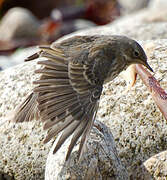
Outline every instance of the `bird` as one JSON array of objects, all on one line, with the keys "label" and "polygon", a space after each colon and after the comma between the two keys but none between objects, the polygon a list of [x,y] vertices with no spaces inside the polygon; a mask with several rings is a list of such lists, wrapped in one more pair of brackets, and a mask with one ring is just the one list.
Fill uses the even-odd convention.
[{"label": "bird", "polygon": [[141,64],[153,72],[153,70],[149,65],[147,61],[147,57],[142,47],[134,40],[125,36],[113,35],[96,35],[88,36],[74,36],[59,42],[55,42],[50,45],[43,45],[39,46],[39,51],[24,60],[29,61],[42,57],[43,58],[36,62],[42,66],[34,72],[40,75],[38,79],[33,82],[35,86],[31,93],[26,98],[23,102],[15,111],[13,119],[14,122],[27,122],[33,120],[35,116],[37,118],[44,123],[43,129],[48,131],[44,143],[48,142],[60,133],[59,139],[54,149],[53,153],[56,153],[69,136],[72,136],[67,152],[65,160],[68,160],[76,143],[81,138],[78,153],[78,157],[81,158],[85,148],[88,137],[89,137],[90,131],[94,123],[98,109],[101,93],[102,95],[103,85],[117,77],[119,73],[127,68],[130,64]]}]

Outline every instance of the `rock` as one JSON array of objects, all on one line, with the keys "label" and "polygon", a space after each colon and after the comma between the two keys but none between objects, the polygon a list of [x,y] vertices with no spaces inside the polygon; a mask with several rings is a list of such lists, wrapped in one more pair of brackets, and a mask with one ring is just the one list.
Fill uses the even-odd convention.
[{"label": "rock", "polygon": [[97,26],[96,25],[96,24],[88,20],[80,19],[78,19],[74,21],[74,26],[76,30],[87,29],[93,27]]},{"label": "rock", "polygon": [[157,0],[159,1],[155,0],[151,0],[149,4],[149,8],[153,10],[157,10],[161,11],[162,9],[164,12],[167,7],[167,1],[165,0]]},{"label": "rock", "polygon": [[75,147],[75,151],[67,162],[64,162],[64,158],[61,158],[66,154],[67,150],[70,140],[64,144],[62,148],[55,154],[52,154],[56,144],[56,140],[53,146],[49,153],[47,160],[45,174],[45,180],[51,180],[60,179],[65,180],[70,178],[74,180],[77,179],[86,179],[88,180],[93,178],[94,179],[102,180],[107,178],[115,180],[128,180],[129,178],[126,170],[123,166],[119,157],[118,156],[117,151],[115,145],[114,139],[109,129],[103,124],[99,122],[96,122],[97,130],[94,126],[87,143],[87,149],[85,155],[79,163],[78,160],[76,150],[79,146]]},{"label": "rock", "polygon": [[97,26],[96,25],[96,24],[90,21],[81,19],[77,19],[77,20],[70,21],[68,22],[64,22],[64,23],[61,28],[61,30],[60,30],[62,34],[66,34],[69,32],[69,28],[71,31],[72,32],[83,29],[87,29],[93,27]]},{"label": "rock", "polygon": [[148,4],[150,0],[143,0],[137,1],[139,0],[133,0],[133,2],[132,4],[132,0],[118,0],[120,4],[121,8],[121,13],[123,14],[127,14],[138,11],[139,10],[143,8],[147,7]]},{"label": "rock", "polygon": [[[137,82],[133,89],[126,94],[126,87],[125,82],[120,76],[106,85],[105,85],[102,97],[101,96],[100,106],[99,110],[97,114],[97,119],[98,119],[110,128],[116,142],[117,150],[122,163],[128,171],[129,174],[132,178],[136,169],[150,157],[155,154],[160,152],[166,150],[167,146],[167,126],[166,121],[152,99],[147,89],[139,78]],[[161,80],[161,84],[164,89],[167,89],[167,76],[166,71],[167,67],[166,63],[167,59],[167,55],[165,50],[167,49],[167,40],[149,40],[142,42],[143,46],[150,47],[151,49],[149,52],[149,63],[156,73],[155,72],[155,77],[160,80]],[[59,163],[60,157],[65,156],[65,152],[64,148],[60,152],[47,158],[51,161],[46,163],[46,177],[53,177],[53,180],[56,174],[62,180],[67,174],[66,169],[66,165],[61,163],[56,165],[51,166],[54,160]],[[72,172],[77,173],[77,171],[71,170],[71,166],[68,164],[68,169],[72,174]],[[77,161],[73,155],[71,161]],[[59,167],[64,167],[60,170],[64,174],[60,173]],[[166,177],[165,173],[160,175],[163,177]],[[58,172],[59,174],[54,173],[52,172]],[[51,149],[50,153],[53,151]],[[93,144],[92,150],[94,146]],[[53,161],[51,160],[53,157]]]},{"label": "rock", "polygon": [[[75,35],[89,35],[87,34],[94,35],[124,35],[132,38],[138,40],[142,40],[159,39],[163,39],[167,37],[167,28],[166,30],[167,23],[165,22],[150,23],[144,24],[146,23],[141,22],[140,18],[137,16],[132,20],[129,15],[128,17],[121,18],[113,23],[109,25],[101,27],[91,28],[88,30],[81,30],[62,37],[58,41],[71,37]],[[141,16],[143,15],[141,14],[140,14]]]},{"label": "rock", "polygon": [[10,67],[14,65],[14,63],[8,59],[10,58],[5,56],[0,56],[0,65],[1,69],[0,70],[3,70]]},{"label": "rock", "polygon": [[7,41],[12,39],[27,38],[37,38],[38,36],[39,21],[36,18],[30,11],[24,8],[16,7],[11,9],[10,9],[2,19],[0,25],[0,40]]},{"label": "rock", "polygon": [[[16,124],[12,123],[6,123],[0,126],[0,172],[7,174],[14,177],[14,179],[19,180],[40,179],[44,179],[45,162],[47,157],[48,152],[51,147],[51,144],[43,145],[43,140],[46,133],[43,129],[41,123],[38,121],[27,123],[20,123]],[[36,62],[31,62],[27,63],[24,63],[20,65],[13,68],[8,68],[7,70],[0,72],[0,92],[1,96],[0,101],[0,124],[5,120],[4,116],[8,115],[25,97],[31,91],[33,87],[32,82],[36,77],[33,72],[37,67]]]},{"label": "rock", "polygon": [[[138,79],[136,85],[132,89],[132,90],[125,94],[126,88],[123,79],[118,78],[104,87],[104,93],[101,99],[100,108],[98,112],[98,118],[102,120],[102,122],[109,126],[114,137],[116,142],[117,149],[123,163],[128,170],[129,174],[133,174],[133,171],[141,164],[146,160],[153,155],[162,151],[166,150],[167,146],[167,126],[166,121],[152,99],[146,87],[145,87],[140,79]],[[154,41],[147,41],[143,42],[143,46],[152,43],[154,46],[149,55],[149,63],[154,70],[156,78],[162,82],[161,84],[164,89],[167,89],[167,76],[166,71],[167,67],[166,63],[167,59],[167,55],[165,51],[164,51],[167,47],[167,40],[156,40]]]},{"label": "rock", "polygon": [[145,19],[148,21],[152,22],[156,21],[154,22],[163,21],[167,21],[167,10],[166,12],[167,6],[167,1],[165,0],[152,0],[149,4],[149,11],[151,12],[151,16],[149,16]]},{"label": "rock", "polygon": [[158,179],[162,179],[167,178],[167,151],[162,151],[164,152],[159,153],[150,158],[139,167],[135,172],[132,177],[134,179],[147,180]]},{"label": "rock", "polygon": [[6,174],[0,172],[0,180],[14,180],[14,178],[13,177]]},{"label": "rock", "polygon": [[119,18],[110,24],[106,25],[102,27],[94,27],[87,30],[81,30],[70,34],[65,36],[64,37],[59,39],[60,40],[67,38],[74,35],[89,35],[87,34],[93,35],[97,35],[95,34],[102,35],[110,35],[115,34],[120,35],[124,35],[128,36],[137,40],[142,40],[159,39],[163,39],[167,37],[167,22],[156,22],[148,21],[148,18],[154,17],[155,14],[150,7],[145,9],[141,10],[136,13],[130,14]]},{"label": "rock", "polygon": [[60,34],[62,35],[66,35],[70,33],[75,32],[79,30],[88,29],[92,27],[95,27],[96,25],[96,24],[90,21],[82,19],[79,19],[75,20],[70,20],[63,23],[62,26],[60,26],[59,32],[56,28],[54,34],[55,38],[56,37],[60,36]]},{"label": "rock", "polygon": [[11,55],[9,56],[0,56],[0,66],[2,69],[0,70],[3,70],[15,65],[23,63],[26,58],[31,55],[37,51],[37,47],[32,47],[28,48],[20,49],[16,51]]},{"label": "rock", "polygon": [[[120,76],[113,81],[107,84],[104,88],[103,94],[101,98],[100,107],[98,112],[97,119],[104,123],[111,131],[115,140],[119,158],[121,159],[123,169],[127,169],[130,176],[132,176],[137,168],[152,156],[167,149],[167,126],[166,121],[152,99],[148,91],[139,78],[136,84],[128,93],[125,93],[126,88],[124,80]],[[7,123],[0,127],[1,136],[0,141],[0,167],[0,171],[8,174],[14,175],[15,179],[40,179],[44,178],[45,163],[47,154],[51,147],[51,143],[43,145],[42,141],[46,133],[42,131],[41,124],[38,121],[20,124],[12,124]],[[76,33],[81,35],[85,34],[89,35],[98,34],[123,34],[138,40],[149,39],[141,42],[144,46],[149,47],[149,63],[155,72],[155,76],[160,82],[163,88],[167,90],[167,75],[166,71],[167,67],[167,55],[166,51],[167,47],[167,40],[160,38],[165,38],[167,34],[166,23],[144,23],[145,13],[143,11],[131,16],[127,16],[116,21],[110,25],[98,28],[93,28],[90,30],[81,31]],[[4,71],[0,72],[0,81],[1,85],[0,92],[1,96],[0,101],[0,111],[1,123],[4,119],[3,116],[5,115],[25,98],[25,95],[29,93],[32,89],[32,80],[37,77],[32,73],[37,67],[34,62],[28,62]],[[88,154],[85,152],[85,157],[90,154],[94,157],[88,157],[87,161],[83,161],[90,166],[94,166],[91,171],[86,171],[86,174],[94,173],[98,166],[97,158],[94,154],[94,147],[100,146],[101,142],[89,139],[90,147],[88,144]],[[63,162],[65,155],[60,152],[65,152],[66,144],[61,147],[58,153],[51,157],[57,159],[61,156],[61,174],[63,178],[68,173]],[[110,169],[107,167],[113,167],[113,161],[105,164],[109,160],[104,158],[104,161],[100,159],[100,162],[105,162],[100,165],[103,169],[104,174],[110,173],[117,174],[118,172]],[[60,171],[59,164],[55,166],[55,169],[50,169],[47,163],[46,176],[50,177]],[[75,162],[76,152],[73,152],[71,162]],[[103,174],[100,169],[98,173],[100,179]],[[94,137],[99,134],[96,132]],[[71,37],[70,35],[63,38]],[[158,39],[156,40],[148,40],[150,39]],[[99,152],[102,150],[99,147]],[[73,174],[78,173],[73,171]]]}]

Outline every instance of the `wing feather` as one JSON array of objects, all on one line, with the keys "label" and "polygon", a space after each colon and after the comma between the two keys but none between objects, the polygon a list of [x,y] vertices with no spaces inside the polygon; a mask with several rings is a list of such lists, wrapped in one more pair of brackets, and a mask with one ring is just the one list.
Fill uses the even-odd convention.
[{"label": "wing feather", "polygon": [[42,61],[38,61],[37,64],[43,65],[47,68],[54,70],[64,71],[68,72],[67,66],[60,64],[55,63],[54,61],[46,60],[40,60]]},{"label": "wing feather", "polygon": [[15,111],[13,121],[16,122],[31,121],[35,116],[38,117],[37,102],[36,103],[37,95],[38,94],[30,93],[32,94],[28,95],[21,105],[17,107],[17,109]]},{"label": "wing feather", "polygon": [[68,159],[72,151],[74,146],[81,136],[81,141],[79,149],[79,157],[81,156],[83,151],[84,145],[89,134],[94,121],[99,99],[101,94],[102,89],[102,85],[93,83],[87,79],[90,75],[92,77],[91,71],[92,65],[82,63],[79,61],[74,61],[65,54],[61,48],[46,46],[40,46],[41,51],[30,57],[26,60],[32,60],[38,57],[43,57],[47,59],[39,61],[37,63],[43,66],[39,69],[34,72],[41,75],[40,76],[39,80],[34,81],[35,87],[32,94],[25,101],[21,106],[18,116],[16,116],[16,121],[21,121],[28,120],[32,117],[34,109],[39,112],[41,119],[44,123],[44,129],[49,131],[44,141],[46,143],[62,131],[62,133],[54,150],[54,153],[58,151],[58,150],[69,136],[72,135],[73,136],[67,152],[66,161]]},{"label": "wing feather", "polygon": [[[67,153],[66,160],[68,159],[71,153],[74,146],[80,137],[82,136],[81,142],[79,150],[79,157],[81,156],[84,145],[88,136],[94,120],[93,116],[96,110],[97,112],[97,103],[101,94],[102,89],[101,85],[100,87],[90,83],[85,77],[86,71],[89,75],[89,66],[85,65],[75,62],[69,61],[67,65],[63,59],[63,63],[68,66],[68,74],[66,70],[60,68],[57,70],[56,64],[62,64],[57,61],[60,60],[57,55],[51,56],[45,53],[45,58],[47,55],[48,61],[54,61],[48,65],[47,61],[41,63],[45,68],[36,71],[36,73],[40,73],[42,75],[40,79],[34,82],[40,86],[35,88],[34,92],[41,92],[37,99],[38,103],[38,108],[40,112],[42,119],[45,123],[44,125],[44,129],[48,129],[48,134],[44,142],[48,142],[55,136],[62,131],[63,131],[54,150],[54,154],[58,150],[69,136],[73,134],[73,136]],[[94,97],[98,88],[99,95]],[[50,60],[53,58],[59,59],[56,61]],[[67,88],[62,87],[60,86],[67,85]]]},{"label": "wing feather", "polygon": [[67,85],[58,85],[52,84],[54,85],[49,86],[49,89],[48,86],[39,86],[35,87],[33,91],[35,92],[33,93],[44,92],[46,93],[47,91],[47,93],[52,92],[56,92],[61,89],[64,88],[63,92],[64,91],[69,91],[67,90],[71,89],[71,86]]},{"label": "wing feather", "polygon": [[74,121],[74,120],[72,116],[68,116],[65,120],[66,121],[61,121],[53,126],[52,127],[48,132],[47,136],[44,141],[44,143],[47,143],[49,141],[60,132],[63,130]]},{"label": "wing feather", "polygon": [[41,73],[46,76],[56,77],[63,78],[67,78],[68,74],[67,76],[68,72],[66,71],[59,71],[47,68],[43,68],[45,69],[40,69],[35,71],[35,73]]},{"label": "wing feather", "polygon": [[60,92],[59,91],[59,95],[57,92],[53,92],[44,94],[42,94],[42,97],[41,95],[39,99],[38,97],[38,102],[40,103],[44,101],[49,100],[49,99],[54,98],[65,95],[72,94],[72,90],[68,89],[69,90],[62,92],[64,91]]},{"label": "wing feather", "polygon": [[100,103],[96,103],[95,106],[94,106],[90,109],[92,110],[91,114],[91,118],[90,116],[91,120],[91,121],[89,120],[85,129],[84,130],[81,140],[79,150],[78,152],[79,156],[79,160],[81,159],[84,149],[84,147],[87,141],[87,139],[89,135],[91,129],[93,125],[96,115],[99,104]]},{"label": "wing feather", "polygon": [[67,113],[64,112],[59,115],[55,116],[57,117],[53,119],[51,119],[47,121],[46,122],[44,125],[44,129],[48,129],[50,128],[57,123],[63,120],[68,116],[72,114],[74,115],[72,116],[76,119],[77,119],[82,116],[83,111],[81,111],[81,107],[76,106],[76,107],[73,108],[71,112],[67,112]]},{"label": "wing feather", "polygon": [[81,121],[77,129],[74,131],[72,139],[68,148],[68,151],[66,155],[66,160],[68,160],[73,149],[78,140],[83,133],[83,132],[85,129],[88,123],[88,120],[83,121],[85,120]]},{"label": "wing feather", "polygon": [[53,153],[56,153],[57,151],[69,136],[76,130],[80,123],[80,122],[76,120],[70,124],[62,134],[58,141],[54,150]]}]

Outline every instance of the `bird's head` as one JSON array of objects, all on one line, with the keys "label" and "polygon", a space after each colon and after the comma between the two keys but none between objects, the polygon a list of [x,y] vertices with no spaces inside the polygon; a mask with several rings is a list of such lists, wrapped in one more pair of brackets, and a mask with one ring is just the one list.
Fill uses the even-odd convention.
[{"label": "bird's head", "polygon": [[125,60],[127,65],[134,64],[141,64],[148,68],[149,70],[153,72],[153,70],[150,66],[147,61],[147,57],[142,47],[135,41],[126,37],[125,37],[123,38],[122,39],[122,43],[120,44],[121,52],[125,52],[122,55],[124,60],[124,62]]}]

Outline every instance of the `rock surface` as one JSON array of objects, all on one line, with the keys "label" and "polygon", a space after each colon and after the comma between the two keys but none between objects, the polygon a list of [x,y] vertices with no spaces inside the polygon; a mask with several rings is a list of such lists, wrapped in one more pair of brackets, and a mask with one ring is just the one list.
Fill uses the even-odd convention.
[{"label": "rock surface", "polygon": [[56,144],[56,140],[48,156],[46,165],[45,176],[45,180],[49,180],[62,179],[64,180],[69,179],[83,179],[87,180],[96,179],[100,180],[109,178],[115,180],[129,180],[128,174],[125,168],[122,164],[117,152],[115,145],[114,139],[109,129],[103,124],[99,122],[95,122],[98,129],[94,127],[91,134],[87,144],[86,152],[80,162],[78,162],[76,150],[77,150],[79,146],[75,147],[75,151],[67,162],[64,162],[64,155],[66,154],[67,150],[70,140],[64,144],[62,148],[58,151],[56,155],[52,154]]},{"label": "rock surface", "polygon": [[167,177],[167,151],[164,151],[150,158],[139,167],[135,172],[132,177],[134,179],[146,180],[157,179],[157,180],[162,179],[166,179]]},{"label": "rock surface", "polygon": [[163,21],[167,21],[167,10],[166,12],[167,6],[167,1],[165,0],[154,0],[150,1],[148,8],[148,12],[149,11],[151,15],[152,16],[148,15],[147,20],[150,21],[154,22]]},{"label": "rock surface", "polygon": [[[146,88],[143,84],[141,80],[138,80],[135,86],[128,93],[124,93],[126,89],[123,79],[117,79],[105,86],[104,91],[104,96],[102,96],[98,116],[105,124],[109,126],[114,136],[119,154],[123,163],[128,169],[130,176],[136,168],[146,160],[153,155],[167,149],[167,124],[165,120],[149,94],[148,90]],[[167,76],[166,72],[167,66],[166,62],[167,60],[167,54],[165,50],[167,47],[167,40],[158,40],[156,41],[147,41],[143,42],[143,45],[146,46],[151,43],[154,45],[154,49],[151,50],[150,55],[149,63],[154,70],[156,78],[161,82],[163,88],[167,90]]]},{"label": "rock surface", "polygon": [[87,30],[82,30],[63,37],[59,40],[75,35],[80,34],[85,35],[90,34],[90,35],[94,34],[98,34],[102,35],[105,34],[112,35],[110,34],[124,35],[128,36],[137,40],[141,40],[160,39],[167,38],[167,23],[165,20],[167,11],[165,10],[167,6],[167,1],[165,0],[154,0],[150,2],[149,7],[141,10],[135,13],[130,14],[119,18],[110,24],[106,25],[102,27],[91,28]]},{"label": "rock surface", "polygon": [[[34,122],[14,124],[12,123],[6,123],[1,126],[0,127],[0,171],[14,177],[17,180],[27,180],[44,179],[44,175],[45,163],[47,156],[49,150],[52,144],[43,145],[43,141],[46,132],[44,132],[41,124],[37,121]],[[33,86],[32,82],[36,77],[33,72],[37,67],[35,62],[30,63],[25,63],[8,69],[4,71],[0,72],[0,92],[1,96],[0,101],[0,123],[4,121],[4,116],[9,115],[9,112],[15,108],[25,97],[31,91]]]},{"label": "rock surface", "polygon": [[133,3],[132,0],[118,0],[120,4],[121,8],[121,13],[124,14],[129,14],[133,12],[135,12],[141,9],[146,7],[148,5],[149,1],[150,0],[143,0],[137,1],[139,0],[133,0]]},{"label": "rock surface", "polygon": [[[140,79],[138,79],[136,84],[129,93],[125,93],[126,89],[125,81],[120,76],[113,81],[107,84],[104,88],[103,94],[101,98],[99,112],[98,110],[97,118],[110,128],[112,132],[116,142],[116,146],[118,151],[119,156],[125,167],[128,171],[130,177],[137,178],[138,176],[134,174],[135,170],[150,157],[155,154],[167,149],[167,126],[166,121],[153,101],[148,91]],[[149,54],[150,59],[149,63],[156,73],[155,72],[155,77],[162,82],[161,84],[164,89],[167,89],[167,76],[166,72],[167,66],[166,62],[167,60],[167,55],[166,51],[167,47],[167,40],[156,40],[152,41],[143,41],[143,45],[146,46],[151,47]],[[65,165],[56,166],[52,166],[53,158],[57,163],[60,159],[60,155],[59,153],[63,152],[61,156],[65,155],[64,147],[60,152],[54,155],[49,155],[48,160],[46,166],[47,176],[52,175],[53,178],[56,175],[51,172],[55,172],[63,178],[66,174]],[[76,169],[71,170],[70,173],[77,172],[77,166]],[[76,157],[72,157],[72,161],[77,161]],[[160,175],[163,177],[167,177],[165,173]],[[64,173],[63,175],[61,174],[62,170]],[[53,151],[51,149],[50,153]],[[63,167],[62,169],[58,168]]]},{"label": "rock surface", "polygon": [[[167,125],[166,121],[153,101],[146,88],[139,78],[136,84],[129,93],[125,93],[126,88],[124,80],[120,76],[112,82],[107,84],[104,89],[97,118],[102,122],[109,127],[115,139],[117,150],[123,166],[128,170],[130,176],[135,177],[134,170],[152,156],[167,149]],[[51,148],[51,143],[44,145],[42,144],[45,134],[40,123],[37,121],[28,123],[18,124],[7,123],[0,127],[1,136],[0,141],[0,171],[15,177],[15,179],[43,179],[44,175],[45,163],[49,149]],[[135,15],[124,17],[110,25],[85,31],[81,31],[74,34],[91,34],[123,34],[138,40],[143,40],[147,39],[147,41],[142,41],[143,46],[149,46],[149,63],[155,72],[155,76],[161,83],[163,88],[167,90],[167,75],[166,71],[167,67],[167,40],[161,40],[167,36],[167,23],[144,23],[145,13],[140,12]],[[1,123],[4,119],[3,116],[8,114],[9,110],[14,108],[18,104],[19,104],[32,89],[32,80],[36,78],[32,71],[37,68],[34,61],[33,63],[28,62],[6,70],[0,73],[0,95],[1,93],[0,104],[1,108],[0,111]],[[46,172],[47,176],[51,175],[54,170],[56,173],[65,172],[64,165],[61,164],[62,169],[50,165],[48,160],[46,167]],[[105,173],[113,171],[107,167],[113,167],[110,161],[107,166],[102,166],[106,171]],[[65,151],[66,144],[62,146],[59,156],[57,153],[54,158],[58,159],[61,151]],[[76,156],[74,151],[71,161],[76,162]],[[96,156],[93,156],[96,160],[91,162],[93,164],[97,162]],[[65,154],[61,155],[62,161],[63,162]],[[153,41],[148,39],[158,39]],[[97,140],[97,146],[100,145]],[[94,151],[92,148],[92,156]],[[75,172],[73,168],[71,172]],[[92,142],[93,146],[97,147]],[[163,174],[164,178],[167,175]]]},{"label": "rock surface", "polygon": [[9,56],[4,56],[0,55],[0,66],[2,69],[3,70],[8,68],[12,66],[13,66],[23,63],[26,58],[31,55],[37,51],[37,47],[32,47],[28,48],[20,49],[16,51],[11,55]]},{"label": "rock surface", "polygon": [[[123,163],[128,170],[130,176],[136,179],[137,175],[134,174],[134,170],[150,157],[155,154],[167,149],[167,126],[166,121],[153,101],[146,88],[139,79],[134,88],[127,94],[125,94],[126,87],[124,80],[117,78],[112,82],[105,86],[103,95],[101,101],[100,108],[98,112],[98,119],[105,123],[109,127],[114,136],[119,154]],[[148,15],[152,16],[153,14],[149,14],[148,10],[143,10],[135,14],[129,15],[121,18],[110,25],[105,26],[102,28],[93,28],[86,31],[80,31],[64,37],[60,40],[67,38],[74,35],[107,34],[109,35],[114,34],[126,35],[137,40],[148,40],[146,41],[140,41],[144,47],[148,47],[150,60],[149,61],[155,72],[155,77],[162,82],[162,87],[167,89],[167,76],[166,72],[167,66],[166,62],[167,60],[167,55],[166,51],[167,47],[167,41],[162,39],[167,38],[167,23],[157,22],[147,22]],[[165,172],[161,177],[166,177]],[[55,171],[59,171],[59,169],[55,167]],[[47,163],[45,167],[49,166]],[[55,157],[56,160],[58,157]]]}]

